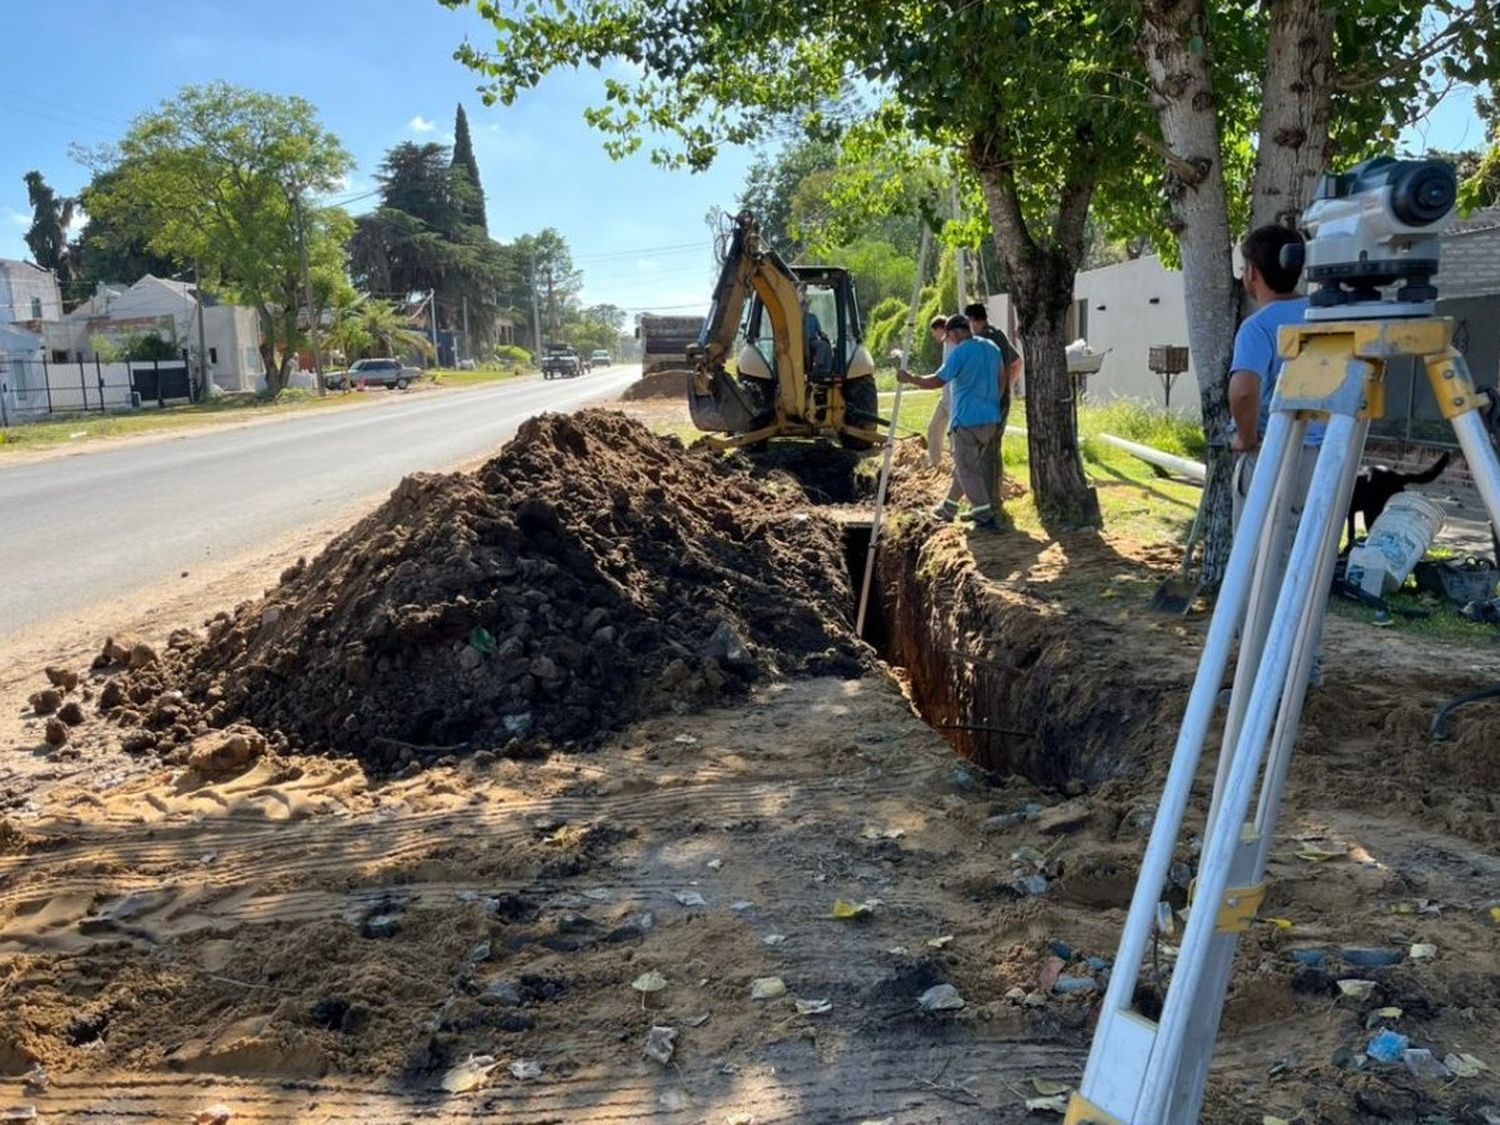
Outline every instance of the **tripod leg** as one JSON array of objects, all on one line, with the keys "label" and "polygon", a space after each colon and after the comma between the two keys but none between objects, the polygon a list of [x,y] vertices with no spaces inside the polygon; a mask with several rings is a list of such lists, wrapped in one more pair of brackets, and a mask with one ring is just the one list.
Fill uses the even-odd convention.
[{"label": "tripod leg", "polygon": [[[1256,863],[1255,881],[1259,881],[1264,871],[1277,821],[1293,749],[1309,684],[1308,679],[1321,639],[1327,613],[1328,595],[1337,558],[1341,524],[1331,523],[1320,562],[1316,588],[1321,592],[1313,612],[1299,638],[1293,661],[1290,681],[1278,716],[1255,821],[1260,841]],[[1336,512],[1347,511],[1358,474],[1369,427],[1367,419],[1358,423],[1353,445],[1353,452],[1347,459]]]},{"label": "tripod leg", "polygon": [[[1359,423],[1350,415],[1332,415],[1268,635],[1266,647],[1258,669],[1245,722],[1226,780],[1217,818],[1207,826],[1195,906],[1189,920],[1145,1078],[1137,1118],[1143,1122],[1166,1122],[1195,997],[1199,996],[1211,956],[1235,856],[1286,681],[1300,626],[1310,618],[1314,602],[1325,592],[1314,588],[1330,521],[1342,522],[1343,515],[1336,507]],[[1173,1003],[1174,994],[1189,1001]]]},{"label": "tripod leg", "polygon": [[[1242,723],[1276,597],[1285,569],[1284,557],[1289,530],[1286,515],[1289,511],[1300,465],[1306,421],[1298,419],[1294,423],[1290,445],[1279,466],[1257,465],[1257,473],[1274,470],[1277,482],[1271,509],[1276,517],[1260,528],[1253,586],[1240,635],[1234,677],[1213,790],[1215,803],[1210,810],[1210,823],[1217,810],[1217,801],[1232,758],[1232,751]],[[1248,526],[1246,520],[1242,518],[1241,528]]]},{"label": "tripod leg", "polygon": [[[1129,1014],[1140,969],[1153,930],[1157,903],[1168,873],[1205,740],[1215,710],[1218,691],[1248,598],[1257,545],[1252,535],[1236,537],[1211,622],[1155,820],[1143,858],[1103,1005],[1099,1026],[1081,1086],[1100,1106],[1134,1104],[1137,1089],[1115,1066],[1118,1051],[1139,1054],[1142,1041]],[[1265,526],[1270,517],[1276,474],[1255,474],[1241,519],[1251,526]],[[1287,452],[1293,426],[1291,415],[1277,412],[1271,419],[1262,449],[1267,464],[1280,464]]]}]

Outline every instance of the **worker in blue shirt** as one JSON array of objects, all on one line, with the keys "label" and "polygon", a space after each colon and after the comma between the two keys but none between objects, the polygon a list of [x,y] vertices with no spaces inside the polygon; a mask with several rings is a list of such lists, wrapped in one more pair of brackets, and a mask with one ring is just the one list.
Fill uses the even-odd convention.
[{"label": "worker in blue shirt", "polygon": [[[951,388],[950,432],[955,464],[955,480],[968,500],[975,527],[982,530],[998,530],[996,514],[1000,444],[1002,352],[992,341],[971,336],[968,319],[956,314],[947,321],[948,337],[954,347],[934,375],[919,377],[904,368],[898,372],[897,381],[926,389]],[[939,518],[951,521],[957,514],[957,501],[950,498],[937,511]]]}]

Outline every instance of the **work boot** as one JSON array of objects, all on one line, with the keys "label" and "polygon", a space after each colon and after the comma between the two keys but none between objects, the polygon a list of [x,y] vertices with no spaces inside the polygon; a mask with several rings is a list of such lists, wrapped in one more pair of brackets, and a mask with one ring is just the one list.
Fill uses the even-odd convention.
[{"label": "work boot", "polygon": [[946,523],[952,523],[958,516],[958,505],[949,501],[945,501],[933,510],[933,516],[939,520]]},{"label": "work boot", "polygon": [[973,526],[975,530],[995,532],[1001,530],[1000,525],[993,515],[980,516],[974,520]]}]

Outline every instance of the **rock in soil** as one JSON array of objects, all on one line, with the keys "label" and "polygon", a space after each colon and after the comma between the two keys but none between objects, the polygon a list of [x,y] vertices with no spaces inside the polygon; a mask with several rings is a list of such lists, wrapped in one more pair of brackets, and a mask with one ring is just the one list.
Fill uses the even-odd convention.
[{"label": "rock in soil", "polygon": [[53,717],[47,720],[44,735],[46,743],[54,748],[64,746],[69,740],[69,731],[67,725],[58,718]]},{"label": "rock in soil", "polygon": [[132,667],[106,685],[99,705],[116,723],[128,722],[123,698],[146,710],[145,726],[243,723],[292,750],[354,755],[374,774],[388,776],[483,749],[525,758],[554,746],[591,747],[611,731],[647,714],[700,707],[743,692],[757,675],[859,675],[866,657],[851,628],[852,595],[837,524],[811,511],[801,493],[771,487],[708,452],[693,452],[613,412],[594,410],[529,420],[499,455],[474,473],[409,476],[380,508],[338,538],[306,567],[292,568],[266,597],[209,621],[206,638],[181,638],[160,655],[136,641],[109,640],[103,657]]},{"label": "rock in soil", "polygon": [[70,701],[59,710],[58,716],[66,725],[75,727],[81,725],[86,719],[81,705],[76,701]]},{"label": "rock in soil", "polygon": [[50,666],[45,669],[45,674],[51,685],[65,694],[75,689],[79,682],[79,675],[70,669],[56,666]]},{"label": "rock in soil", "polygon": [[62,704],[62,695],[58,690],[50,688],[35,692],[29,697],[28,701],[35,715],[42,717],[54,714]]},{"label": "rock in soil", "polygon": [[199,776],[208,780],[213,780],[236,776],[250,766],[264,753],[266,746],[265,739],[257,733],[243,730],[210,731],[194,739],[188,754],[187,765]]}]

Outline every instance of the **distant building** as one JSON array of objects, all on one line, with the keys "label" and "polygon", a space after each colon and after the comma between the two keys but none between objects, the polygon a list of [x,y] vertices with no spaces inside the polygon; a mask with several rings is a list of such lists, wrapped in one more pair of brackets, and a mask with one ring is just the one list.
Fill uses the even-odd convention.
[{"label": "distant building", "polygon": [[56,278],[52,272],[29,262],[0,258],[0,324],[11,324],[57,320],[62,316],[62,302]]},{"label": "distant building", "polygon": [[[119,348],[132,337],[155,335],[179,352],[187,352],[194,370],[199,370],[199,304],[194,284],[147,275],[130,286],[102,284],[95,295],[44,329],[49,358],[59,362],[93,359],[104,340]],[[205,295],[202,305],[202,333],[207,349],[207,369],[216,386],[227,391],[253,391],[265,373],[259,349],[261,334],[257,313],[248,307],[221,304],[211,295]]]}]

